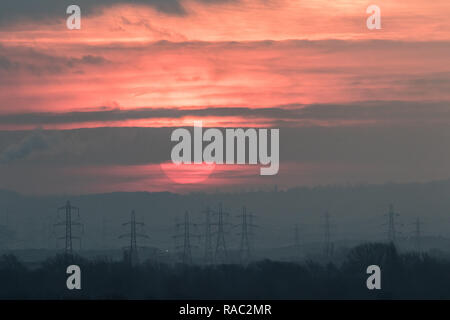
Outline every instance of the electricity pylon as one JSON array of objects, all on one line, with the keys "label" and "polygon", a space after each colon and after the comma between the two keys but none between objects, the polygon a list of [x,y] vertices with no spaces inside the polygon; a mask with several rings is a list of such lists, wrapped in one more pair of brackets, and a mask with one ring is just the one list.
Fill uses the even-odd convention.
[{"label": "electricity pylon", "polygon": [[[185,211],[184,218],[184,222],[182,223],[177,224],[177,229],[182,226],[183,230],[182,234],[178,234],[174,236],[177,238],[183,237],[183,246],[182,244],[183,251],[181,255],[183,265],[188,265],[192,264],[192,257],[191,240],[191,235],[190,228],[191,224],[190,220],[189,213],[188,211]],[[176,248],[181,248],[181,245]]]},{"label": "electricity pylon", "polygon": [[334,246],[332,242],[331,241],[331,233],[330,228],[331,230],[330,216],[328,212],[326,212],[324,218],[325,216],[324,231],[324,235],[325,239],[324,244],[324,253],[326,258],[329,259],[333,256]]},{"label": "electricity pylon", "polygon": [[3,223],[3,225],[0,225],[0,236],[4,232],[5,234],[5,243],[1,243],[0,246],[0,247],[7,248],[8,240],[6,240],[7,239],[8,239],[13,236],[12,235],[10,231],[11,230],[9,227],[9,215],[8,211],[5,211]]},{"label": "electricity pylon", "polygon": [[396,227],[397,225],[394,218],[399,216],[399,214],[394,212],[394,208],[393,204],[389,204],[389,211],[387,215],[388,219],[388,230],[387,234],[388,238],[388,242],[393,244],[396,245],[397,239],[397,234],[398,232]]},{"label": "electricity pylon", "polygon": [[226,243],[225,238],[225,230],[224,225],[225,227],[224,216],[228,216],[228,213],[224,212],[221,203],[220,203],[217,211],[213,212],[217,217],[217,222],[211,225],[217,226],[217,238],[215,251],[214,258],[215,263],[221,263],[223,264],[228,262],[228,255]]},{"label": "electricity pylon", "polygon": [[121,225],[126,226],[130,225],[130,232],[119,236],[119,238],[130,238],[130,244],[126,247],[125,256],[131,266],[135,266],[135,265],[139,264],[138,248],[137,243],[137,237],[144,238],[148,238],[147,234],[137,233],[136,226],[144,226],[144,222],[136,222],[135,213],[133,209],[130,217],[130,221],[126,222]]},{"label": "electricity pylon", "polygon": [[299,229],[298,224],[295,224],[294,233],[294,246],[295,258],[299,260],[300,260],[301,255],[300,238],[299,233]]},{"label": "electricity pylon", "polygon": [[77,226],[81,228],[81,232],[83,232],[83,226],[80,222],[79,208],[71,205],[69,200],[67,201],[65,206],[58,208],[57,211],[58,216],[63,211],[65,215],[64,220],[58,223],[54,224],[55,227],[61,226],[65,226],[65,236],[60,237],[57,239],[65,239],[65,246],[64,251],[67,258],[73,258],[73,239],[78,239],[80,243],[81,248],[81,236],[73,236],[73,227]]},{"label": "electricity pylon", "polygon": [[107,228],[106,224],[107,224],[105,215],[103,213],[102,217],[101,234],[101,245],[104,250],[107,248],[107,240],[106,242],[107,234]]},{"label": "electricity pylon", "polygon": [[241,264],[245,265],[248,264],[251,258],[251,246],[249,238],[252,234],[250,228],[256,227],[251,222],[253,215],[248,213],[245,205],[242,210],[242,214],[237,216],[241,218],[241,233],[237,234],[241,236],[239,256]]},{"label": "electricity pylon", "polygon": [[209,207],[208,206],[204,212],[205,214],[205,223],[204,225],[205,229],[204,250],[204,262],[206,265],[210,265],[214,263],[214,258],[212,244],[211,222],[211,211]]},{"label": "electricity pylon", "polygon": [[420,253],[422,252],[421,241],[422,234],[421,233],[421,227],[422,223],[420,220],[420,218],[417,218],[414,224],[415,225],[414,236],[415,248],[418,253]]}]

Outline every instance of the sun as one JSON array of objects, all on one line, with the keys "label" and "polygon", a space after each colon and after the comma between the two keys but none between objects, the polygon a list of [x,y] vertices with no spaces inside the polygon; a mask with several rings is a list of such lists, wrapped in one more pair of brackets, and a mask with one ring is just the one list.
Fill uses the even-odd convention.
[{"label": "sun", "polygon": [[216,165],[214,163],[210,164],[205,163],[197,164],[177,164],[170,162],[166,162],[160,164],[161,169],[170,180],[176,183],[181,184],[188,184],[201,183],[207,180],[212,172],[214,171]]}]

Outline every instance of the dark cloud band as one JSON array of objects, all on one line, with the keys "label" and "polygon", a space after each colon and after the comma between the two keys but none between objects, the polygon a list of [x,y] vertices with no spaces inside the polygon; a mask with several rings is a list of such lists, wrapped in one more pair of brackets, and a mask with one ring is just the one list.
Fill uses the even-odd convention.
[{"label": "dark cloud band", "polygon": [[[181,0],[75,0],[38,0],[2,0],[0,3],[0,25],[4,25],[10,23],[18,22],[22,20],[39,20],[58,17],[65,17],[65,13],[68,6],[75,4],[81,7],[83,15],[90,15],[100,11],[106,7],[110,7],[116,5],[130,4],[135,5],[147,6],[165,14],[172,15],[182,16],[187,14]],[[234,0],[196,0],[205,4],[232,1]]]},{"label": "dark cloud band", "polygon": [[404,122],[411,123],[425,123],[442,122],[450,123],[449,102],[417,102],[395,101],[377,101],[346,104],[322,104],[306,105],[296,104],[266,108],[228,107],[174,108],[153,108],[123,109],[104,107],[87,111],[77,111],[62,113],[41,112],[31,113],[9,114],[0,116],[0,125],[17,126],[37,126],[67,124],[74,123],[78,124],[94,122],[103,122],[107,123],[131,120],[168,118],[175,119],[186,117],[240,117],[248,119],[267,119],[267,123],[278,124],[299,121],[344,121],[365,122],[372,121],[382,125],[389,123],[395,124]]}]

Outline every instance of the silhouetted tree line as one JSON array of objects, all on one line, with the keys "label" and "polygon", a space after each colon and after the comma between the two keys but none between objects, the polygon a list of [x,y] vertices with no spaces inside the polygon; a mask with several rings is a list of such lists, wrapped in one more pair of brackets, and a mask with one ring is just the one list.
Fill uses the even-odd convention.
[{"label": "silhouetted tree line", "polygon": [[[358,246],[350,250],[343,264],[319,264],[312,261],[301,263],[277,262],[267,260],[253,263],[246,266],[234,265],[204,266],[166,265],[148,261],[137,266],[131,266],[125,262],[102,260],[87,260],[76,256],[69,262],[81,266],[82,290],[69,291],[66,287],[68,260],[63,254],[47,260],[36,268],[27,268],[14,255],[5,255],[0,258],[0,299],[7,299],[416,299],[450,299],[450,261],[425,254],[409,253],[399,254],[393,245],[371,243]],[[373,264],[379,265],[382,271],[381,282],[382,290],[368,290],[366,286],[366,267]]]}]

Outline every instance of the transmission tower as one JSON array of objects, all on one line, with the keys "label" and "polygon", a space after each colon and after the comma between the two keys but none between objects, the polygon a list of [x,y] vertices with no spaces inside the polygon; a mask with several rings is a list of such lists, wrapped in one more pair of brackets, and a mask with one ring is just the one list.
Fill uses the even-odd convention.
[{"label": "transmission tower", "polygon": [[394,212],[394,207],[391,203],[389,206],[389,211],[387,215],[388,217],[388,242],[394,244],[395,246],[397,238],[397,234],[395,218],[399,216],[399,214]]},{"label": "transmission tower", "polygon": [[421,227],[422,223],[420,220],[420,218],[417,218],[414,224],[415,225],[414,236],[415,248],[418,253],[421,253],[422,250],[421,245],[421,236],[422,238],[421,231]]},{"label": "transmission tower", "polygon": [[324,228],[325,233],[324,234],[325,238],[324,247],[324,253],[326,258],[329,259],[333,256],[334,246],[332,242],[331,241],[331,235],[330,228],[331,230],[330,216],[328,212],[326,212],[324,218],[325,219]]},{"label": "transmission tower", "polygon": [[8,240],[11,236],[10,230],[9,227],[9,218],[8,211],[5,211],[3,222],[3,225],[0,224],[0,238],[6,240],[4,243],[0,243],[0,248],[7,248],[7,242],[8,244],[7,238]]},{"label": "transmission tower", "polygon": [[299,233],[299,229],[298,224],[296,224],[294,230],[294,247],[295,255],[296,259],[300,259],[301,255],[300,238]]},{"label": "transmission tower", "polygon": [[175,236],[177,238],[182,237],[183,239],[182,252],[181,256],[182,258],[182,262],[184,265],[188,265],[192,264],[192,259],[191,240],[191,235],[190,228],[191,224],[188,211],[185,211],[184,218],[184,222],[182,223],[177,224],[177,228],[181,227],[184,229],[183,230],[182,234],[179,234]]},{"label": "transmission tower", "polygon": [[47,219],[46,223],[47,225],[47,235],[46,233],[47,241],[47,248],[50,249],[52,248],[53,241],[55,238],[55,232],[53,222],[51,216],[48,216]]},{"label": "transmission tower", "polygon": [[104,214],[102,216],[101,236],[101,245],[104,250],[105,250],[107,246],[106,243],[106,228],[107,230],[106,223],[106,218]]},{"label": "transmission tower", "polygon": [[252,214],[248,214],[245,205],[242,210],[242,214],[237,216],[241,218],[241,233],[237,235],[241,235],[240,248],[240,253],[239,255],[241,264],[246,265],[250,261],[251,257],[251,250],[250,239],[249,239],[252,234],[250,229],[256,226],[252,224],[251,220],[254,216]]},{"label": "transmission tower", "polygon": [[81,240],[80,236],[74,236],[73,227],[77,226],[81,228],[81,232],[83,232],[83,226],[80,222],[79,208],[71,205],[69,200],[67,201],[65,206],[58,208],[57,211],[58,217],[62,212],[65,216],[64,219],[58,223],[54,224],[55,227],[61,226],[65,226],[65,236],[60,237],[57,239],[65,239],[65,247],[64,251],[66,256],[70,258],[73,256],[73,239],[78,239],[81,248]]},{"label": "transmission tower", "polygon": [[225,232],[224,225],[225,227],[224,216],[228,216],[228,213],[223,212],[222,204],[220,203],[217,211],[213,213],[217,216],[217,222],[212,225],[217,226],[217,238],[214,259],[216,263],[220,263],[225,264],[228,260],[228,254],[225,239]]},{"label": "transmission tower", "polygon": [[204,212],[205,214],[205,222],[204,226],[205,228],[204,257],[204,262],[207,266],[213,264],[214,260],[212,244],[211,222],[211,211],[209,207],[208,206]]},{"label": "transmission tower", "polygon": [[144,226],[144,222],[136,222],[135,212],[133,209],[130,217],[130,221],[126,222],[121,225],[126,226],[130,226],[130,232],[119,236],[119,238],[130,238],[130,244],[126,248],[125,255],[125,259],[133,266],[139,263],[137,240],[138,237],[143,238],[149,238],[145,234],[139,233],[138,234],[136,226]]}]

